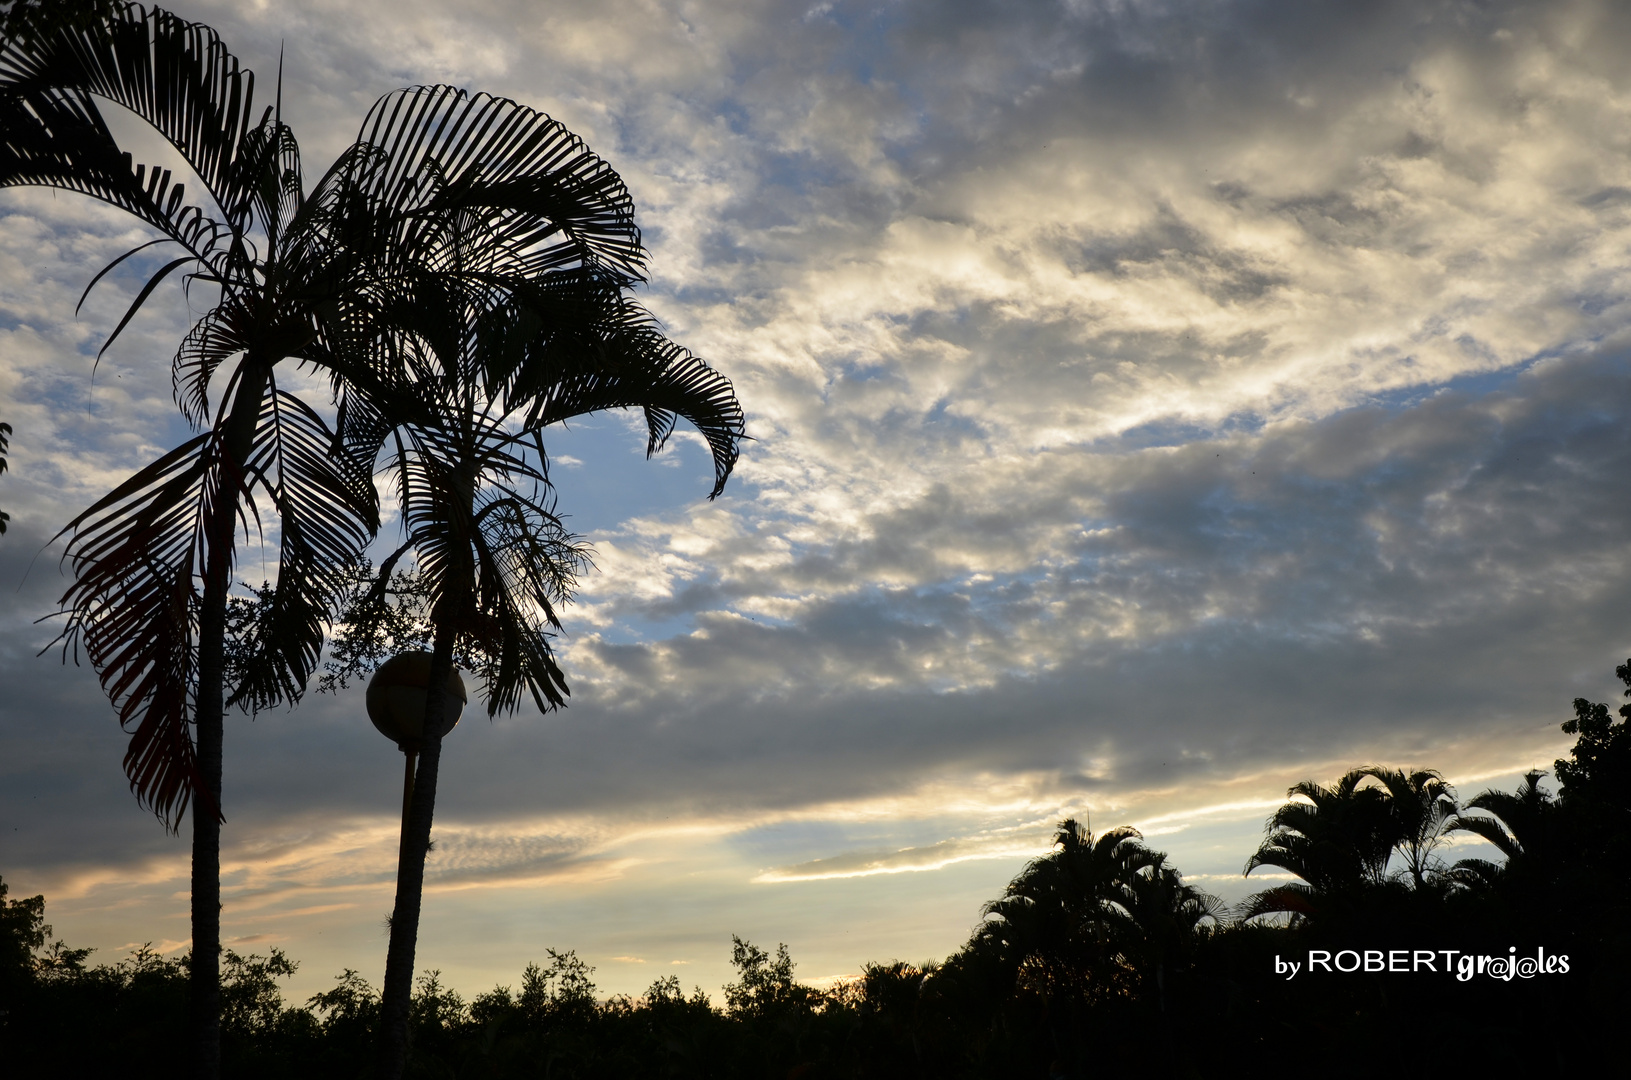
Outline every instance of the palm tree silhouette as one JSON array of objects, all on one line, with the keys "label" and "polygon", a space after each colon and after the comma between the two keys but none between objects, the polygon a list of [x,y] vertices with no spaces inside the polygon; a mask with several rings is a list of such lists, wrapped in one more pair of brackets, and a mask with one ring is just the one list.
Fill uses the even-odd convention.
[{"label": "palm tree silhouette", "polygon": [[[121,208],[160,233],[92,279],[156,243],[183,250],[149,278],[102,348],[106,351],[165,277],[185,267],[190,281],[217,287],[220,299],[190,331],[173,361],[175,397],[199,434],[149,465],[70,523],[67,554],[77,578],[64,597],[63,651],[84,649],[132,738],[124,762],[134,793],[173,830],[193,804],[193,1070],[203,1077],[219,1072],[219,870],[222,714],[227,703],[255,709],[298,698],[320,653],[326,621],[349,584],[349,568],[378,525],[369,434],[389,430],[414,400],[374,368],[394,337],[405,296],[421,301],[442,288],[462,295],[519,293],[547,273],[555,309],[570,308],[574,288],[593,296],[638,279],[639,239],[622,181],[558,123],[510,104],[433,86],[391,94],[372,112],[357,141],[307,193],[295,138],[273,106],[254,119],[253,80],[208,27],[133,5],[119,5],[103,20],[0,44],[0,186],[39,185],[79,192]],[[226,685],[223,636],[238,526],[259,518],[258,496],[278,519],[279,572],[240,682]],[[204,206],[191,205],[171,169],[133,162],[102,119],[98,98],[122,106],[159,134],[203,185]],[[278,385],[277,366],[291,359],[329,373],[335,422]],[[434,260],[450,222],[468,229],[482,281]]]},{"label": "palm tree silhouette", "polygon": [[1180,873],[1167,863],[1165,854],[1148,849],[1136,828],[1120,827],[1095,838],[1084,821],[1062,820],[1054,836],[1056,850],[1031,862],[1010,883],[1002,897],[986,905],[967,952],[1006,971],[1007,991],[1022,990],[1040,997],[1048,1019],[1056,1061],[1082,1064],[1081,1023],[1087,1011],[1117,997],[1132,997],[1150,990],[1160,1012],[1165,1013],[1169,973],[1190,959],[1201,922],[1217,919],[1223,908],[1220,900],[1183,883]]},{"label": "palm tree silhouette", "polygon": [[1021,985],[1050,997],[1087,1002],[1124,992],[1132,975],[1125,959],[1125,943],[1135,926],[1130,912],[1134,879],[1156,856],[1142,844],[1140,832],[1130,827],[1113,828],[1095,839],[1086,824],[1070,818],[1060,823],[1053,840],[1058,849],[1029,863],[1009,884],[1002,897],[987,904],[971,945],[1003,959]]},{"label": "palm tree silhouette", "polygon": [[[1368,891],[1407,878],[1418,891],[1431,883],[1441,864],[1432,853],[1441,844],[1458,810],[1454,790],[1435,769],[1413,771],[1371,764],[1352,769],[1328,787],[1306,780],[1287,790],[1291,801],[1279,808],[1266,824],[1267,837],[1245,865],[1245,875],[1262,866],[1278,867],[1302,879],[1251,895],[1242,906],[1243,919],[1284,912],[1302,918],[1332,907],[1350,908]],[[1404,867],[1390,879],[1388,867],[1395,852],[1403,859]]]},{"label": "palm tree silhouette", "polygon": [[1545,772],[1532,769],[1516,792],[1486,790],[1468,802],[1466,809],[1484,811],[1479,815],[1459,813],[1446,824],[1447,831],[1472,833],[1494,846],[1504,858],[1503,864],[1479,858],[1459,859],[1451,872],[1458,881],[1473,888],[1516,894],[1511,898],[1525,907],[1548,899],[1559,872],[1568,830],[1560,803],[1539,783]]},{"label": "palm tree silhouette", "polygon": [[1166,1012],[1167,980],[1169,972],[1192,956],[1201,925],[1208,922],[1217,925],[1226,909],[1220,899],[1183,882],[1181,872],[1168,864],[1165,853],[1154,852],[1125,884],[1123,902],[1136,933],[1134,937],[1134,969],[1147,978],[1153,977],[1160,1012]]},{"label": "palm tree silhouette", "polygon": [[[657,331],[655,320],[623,293],[630,278],[592,266],[543,267],[520,288],[490,288],[511,253],[477,236],[486,223],[460,216],[441,219],[439,235],[423,230],[418,245],[439,265],[458,268],[459,289],[439,280],[403,279],[389,299],[394,333],[379,337],[374,368],[398,408],[349,434],[365,457],[378,442],[387,445],[386,471],[396,487],[407,541],[382,563],[368,604],[380,605],[396,562],[411,551],[433,633],[425,732],[438,732],[455,655],[478,656],[488,714],[514,710],[527,695],[544,712],[564,705],[568,688],[549,641],[561,628],[556,608],[568,601],[587,556],[553,511],[542,431],[553,423],[602,409],[640,407],[648,419],[647,454],[660,450],[682,416],[696,427],[712,450],[715,476],[710,498],[720,494],[737,458],[744,417],[729,380]],[[421,748],[406,822],[383,992],[379,1073],[399,1077],[406,1063],[408,1007],[442,742],[433,734]],[[437,102],[419,102],[429,153],[450,127],[442,113],[463,111],[467,103],[451,96]],[[519,130],[550,120],[511,102],[477,99]],[[637,235],[626,265],[642,265]]]},{"label": "palm tree silhouette", "polygon": [[1443,842],[1450,823],[1458,812],[1455,790],[1436,770],[1416,770],[1370,765],[1356,771],[1379,782],[1384,790],[1384,797],[1392,827],[1393,848],[1404,858],[1404,871],[1418,890],[1424,887],[1430,874],[1438,872],[1440,864],[1432,852]]},{"label": "palm tree silhouette", "polygon": [[1278,912],[1305,917],[1334,901],[1341,901],[1385,881],[1387,865],[1395,843],[1396,832],[1382,789],[1359,786],[1371,775],[1362,769],[1353,769],[1329,787],[1305,780],[1287,790],[1290,799],[1267,820],[1265,840],[1245,864],[1244,875],[1262,866],[1278,867],[1302,879],[1249,896],[1242,911],[1245,919]]}]

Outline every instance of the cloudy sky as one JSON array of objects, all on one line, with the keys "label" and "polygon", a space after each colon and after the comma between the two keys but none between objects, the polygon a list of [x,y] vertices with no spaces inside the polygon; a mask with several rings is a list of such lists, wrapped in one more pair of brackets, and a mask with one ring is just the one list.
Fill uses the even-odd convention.
[{"label": "cloudy sky", "polygon": [[[631,419],[607,414],[550,434],[562,509],[595,547],[598,568],[567,615],[571,708],[465,721],[447,742],[419,963],[468,993],[517,978],[547,947],[578,950],[605,991],[637,992],[669,973],[716,993],[729,974],[730,934],[789,947],[805,978],[838,977],[871,960],[943,958],[1064,815],[1138,827],[1199,885],[1235,901],[1252,888],[1239,871],[1289,784],[1370,762],[1439,768],[1469,796],[1559,756],[1570,698],[1609,700],[1628,652],[1631,444],[1631,14],[1611,3],[947,2],[385,0],[181,3],[269,82],[284,49],[284,107],[313,176],[350,142],[370,103],[400,85],[445,82],[513,97],[557,116],[619,170],[636,198],[654,273],[644,298],[680,340],[734,379],[754,439],[721,500],[695,437],[649,463]],[[44,892],[58,934],[111,962],[133,943],[185,948],[188,847],[134,803],[119,766],[125,740],[90,671],[37,656],[65,581],[48,540],[70,516],[181,437],[167,365],[190,314],[180,288],[160,293],[93,372],[92,357],[143,278],[119,273],[73,317],[84,284],[145,234],[117,213],[70,195],[24,190],[0,194],[0,417],[16,428],[0,501],[13,520],[0,548],[0,871],[16,896]],[[392,892],[401,758],[365,721],[359,692],[227,725],[224,935],[239,951],[280,946],[299,962],[298,997],[350,966],[378,981]],[[256,581],[273,557],[249,547],[240,572]]]}]

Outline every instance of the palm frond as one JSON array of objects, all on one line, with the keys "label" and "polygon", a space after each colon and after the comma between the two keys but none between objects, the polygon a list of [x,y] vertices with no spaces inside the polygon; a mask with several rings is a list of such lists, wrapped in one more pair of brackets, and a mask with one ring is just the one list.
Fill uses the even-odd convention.
[{"label": "palm frond", "polygon": [[352,562],[378,525],[377,496],[371,480],[369,465],[333,451],[334,435],[314,409],[270,383],[246,468],[280,516],[279,572],[264,617],[257,621],[251,639],[240,647],[254,662],[244,665],[240,681],[232,688],[226,703],[255,710],[298,700],[319,660],[326,628],[348,589]]},{"label": "palm frond", "polygon": [[73,534],[64,557],[77,579],[60,600],[68,621],[58,640],[65,654],[84,649],[131,739],[124,766],[135,795],[170,827],[175,829],[195,789],[201,791],[196,758],[187,726],[196,667],[197,574],[208,556],[206,526],[249,494],[224,453],[222,431],[212,428],[153,462],[70,522],[63,532]]},{"label": "palm frond", "polygon": [[208,424],[211,412],[208,395],[209,382],[221,364],[250,347],[252,330],[248,323],[247,314],[239,303],[229,299],[205,314],[185,336],[172,362],[172,386],[175,399],[185,417],[196,429]]},{"label": "palm frond", "polygon": [[570,692],[550,646],[551,631],[562,628],[554,606],[570,600],[579,570],[587,564],[586,552],[551,510],[513,491],[490,490],[475,517],[478,575],[476,624],[471,634],[485,652],[498,660],[483,689],[490,715],[515,709],[524,687],[542,712],[562,706]]},{"label": "palm frond", "polygon": [[1248,896],[1239,909],[1239,917],[1242,921],[1273,914],[1288,914],[1305,917],[1319,914],[1319,896],[1311,886],[1300,883],[1288,883]]},{"label": "palm frond", "polygon": [[1506,868],[1502,865],[1489,860],[1474,858],[1457,860],[1447,875],[1455,883],[1472,888],[1483,888],[1495,886],[1502,878]]},{"label": "palm frond", "polygon": [[1496,848],[1509,859],[1522,854],[1523,848],[1516,838],[1512,836],[1497,818],[1478,815],[1457,815],[1446,825],[1446,831],[1465,832],[1478,836]]},{"label": "palm frond", "polygon": [[696,427],[708,444],[714,462],[714,484],[709,498],[719,496],[739,457],[739,443],[745,436],[745,417],[730,380],[701,359],[648,326],[638,324],[615,327],[592,348],[564,356],[559,349],[545,353],[517,383],[516,391],[531,401],[527,427],[541,427],[599,410],[632,407],[643,409],[648,426],[648,456],[661,449],[674,430],[677,418],[684,418]]},{"label": "palm frond", "polygon": [[132,164],[131,156],[119,147],[89,97],[73,93],[8,91],[0,86],[0,187],[43,186],[81,193],[122,209],[159,231],[200,263],[213,265],[222,253],[222,241],[231,232],[185,201],[184,186],[172,183],[170,171]]},{"label": "palm frond", "polygon": [[[424,251],[426,239],[435,245],[446,223],[469,211],[481,220],[481,230],[471,239],[491,252],[504,252],[508,271],[530,278],[571,267],[603,266],[636,281],[642,277],[644,255],[630,197],[619,175],[561,124],[546,115],[509,100],[443,86],[419,86],[388,94],[375,105],[361,127],[357,143],[377,148],[384,156],[348,178],[346,186],[375,206],[387,207],[395,224],[396,249],[406,254]],[[487,261],[485,270],[501,269]]]},{"label": "palm frond", "polygon": [[205,185],[228,226],[241,235],[250,229],[264,162],[249,141],[253,125],[253,77],[226,48],[214,30],[163,11],[124,4],[108,18],[25,41],[8,42],[0,54],[0,97],[26,99],[30,105],[69,100],[94,113],[88,97],[97,96],[116,103],[146,122],[178,152]]}]

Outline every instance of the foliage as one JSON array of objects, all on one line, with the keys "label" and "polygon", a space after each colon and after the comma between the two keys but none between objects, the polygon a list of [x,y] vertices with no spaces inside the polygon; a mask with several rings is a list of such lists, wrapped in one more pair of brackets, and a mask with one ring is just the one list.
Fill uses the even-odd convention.
[{"label": "foliage", "polygon": [[9,888],[0,877],[0,970],[8,973],[25,971],[31,966],[33,953],[44,947],[52,931],[51,927],[44,923],[44,895],[16,900],[6,900]]},{"label": "foliage", "polygon": [[5,0],[0,6],[0,40],[16,40],[25,41],[57,33],[65,29],[84,26],[107,18],[123,0]]},{"label": "foliage", "polygon": [[774,956],[733,934],[732,964],[738,971],[738,980],[723,987],[728,1014],[739,1019],[779,1018],[815,1010],[823,1000],[820,994],[798,983],[794,977],[794,963],[785,944],[779,944]]},{"label": "foliage", "polygon": [[[1631,808],[1631,704],[1622,705],[1617,712],[1622,721],[1616,724],[1609,718],[1609,705],[1578,698],[1573,702],[1575,717],[1562,725],[1563,732],[1579,736],[1567,759],[1554,762],[1563,800],[1586,801]],[[1625,696],[1631,697],[1631,659],[1616,668],[1616,676],[1626,685]]]}]

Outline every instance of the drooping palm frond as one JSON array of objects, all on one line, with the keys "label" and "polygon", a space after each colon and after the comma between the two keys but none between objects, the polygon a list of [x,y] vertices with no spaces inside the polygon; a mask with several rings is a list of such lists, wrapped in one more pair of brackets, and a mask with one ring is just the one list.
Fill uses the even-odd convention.
[{"label": "drooping palm frond", "polygon": [[[396,434],[396,453],[388,466],[397,479],[403,518],[431,602],[434,621],[456,632],[460,650],[483,656],[483,692],[490,715],[516,708],[525,689],[542,711],[562,706],[569,691],[549,641],[561,627],[555,608],[569,599],[587,555],[541,496],[520,492],[515,481],[531,481],[537,490],[546,490],[547,476],[520,451],[526,443],[480,410],[445,407],[438,410],[439,422],[404,425]],[[435,383],[426,383],[428,394],[435,395]]]},{"label": "drooping palm frond", "polygon": [[1452,831],[1471,833],[1494,846],[1508,860],[1523,855],[1523,848],[1518,839],[1509,832],[1498,818],[1479,815],[1462,814],[1455,817],[1446,828]]},{"label": "drooping palm frond", "polygon": [[[279,570],[270,610],[248,647],[257,659],[242,666],[243,681],[231,688],[233,701],[254,709],[297,697],[319,656],[324,628],[350,558],[367,541],[369,517],[378,515],[375,493],[368,472],[343,455],[331,454],[333,434],[313,409],[278,388],[269,374],[243,393],[258,393],[258,417],[245,452],[233,449],[233,411],[221,408],[212,427],[151,464],[69,523],[63,534],[72,534],[65,556],[77,578],[61,601],[69,619],[59,639],[64,650],[84,648],[132,739],[125,763],[136,796],[174,829],[184,813],[197,778],[188,721],[196,680],[196,642],[200,576],[211,559],[232,563],[231,541],[222,542],[223,520],[228,535],[258,519],[256,492],[280,515]],[[235,375],[227,394],[245,385]]]},{"label": "drooping palm frond", "polygon": [[1288,914],[1298,918],[1319,915],[1323,896],[1311,886],[1301,882],[1291,882],[1249,895],[1242,903],[1238,911],[1239,918],[1243,921],[1268,915]]},{"label": "drooping palm frond", "polygon": [[[424,357],[459,356],[462,377],[480,382],[489,394],[522,411],[521,425],[534,430],[601,410],[640,408],[647,419],[647,455],[661,451],[682,417],[693,425],[708,444],[715,468],[710,498],[720,494],[738,459],[740,443],[745,439],[745,417],[730,380],[702,359],[663,335],[650,314],[625,296],[615,280],[592,272],[571,272],[500,291],[473,274],[456,285],[451,277],[431,282],[401,278],[374,294],[381,310],[374,324],[409,327],[426,348],[393,353],[375,364],[396,372],[397,382],[421,381],[444,370]],[[480,350],[466,351],[456,338],[481,341]]]},{"label": "drooping palm frond", "polygon": [[708,444],[714,462],[714,484],[709,498],[719,496],[737,461],[745,431],[745,417],[730,380],[699,357],[664,337],[636,305],[625,303],[605,322],[602,337],[573,353],[558,349],[544,350],[525,376],[517,380],[516,390],[532,401],[527,426],[542,426],[605,409],[636,407],[643,409],[648,429],[647,456],[661,450],[681,417],[693,424]]},{"label": "drooping palm frond", "polygon": [[122,4],[107,19],[70,27],[23,43],[11,42],[0,53],[0,96],[22,101],[36,111],[42,103],[58,102],[72,111],[94,111],[89,98],[101,97],[128,109],[171,144],[208,189],[222,223],[243,236],[253,225],[256,194],[262,190],[265,142],[254,144],[253,78],[209,27],[136,4]]},{"label": "drooping palm frond", "polygon": [[183,260],[214,266],[229,243],[230,231],[186,201],[183,186],[172,183],[170,171],[132,164],[131,156],[120,148],[88,95],[10,90],[0,88],[0,187],[43,186],[81,193],[123,209],[160,232],[166,241],[179,245],[187,255]]},{"label": "drooping palm frond", "polygon": [[224,457],[221,430],[211,429],[156,460],[70,522],[65,531],[74,533],[65,557],[74,569],[76,581],[61,599],[69,620],[59,639],[65,654],[83,648],[131,737],[124,766],[137,798],[174,828],[200,784],[187,718],[196,671],[194,641],[198,595],[195,577],[205,553],[202,523],[216,517],[242,491],[242,478],[221,467]]},{"label": "drooping palm frond", "polygon": [[417,250],[424,230],[434,234],[466,212],[481,226],[474,242],[505,253],[504,262],[481,267],[486,272],[535,277],[575,267],[600,266],[637,281],[643,274],[644,254],[627,189],[615,171],[558,121],[513,101],[441,85],[407,88],[380,99],[364,122],[357,141],[381,152],[366,172],[352,175],[344,186],[366,202],[389,210],[396,223],[395,247],[405,253]]},{"label": "drooping palm frond", "polygon": [[1475,889],[1486,889],[1498,886],[1506,876],[1507,864],[1479,858],[1468,858],[1458,860],[1446,875],[1454,883],[1464,887]]},{"label": "drooping palm frond", "polygon": [[220,367],[235,356],[246,351],[252,343],[253,331],[250,314],[242,304],[228,300],[206,313],[186,335],[172,362],[172,385],[173,395],[185,418],[197,429],[209,423],[211,410],[208,393],[210,381]]}]

